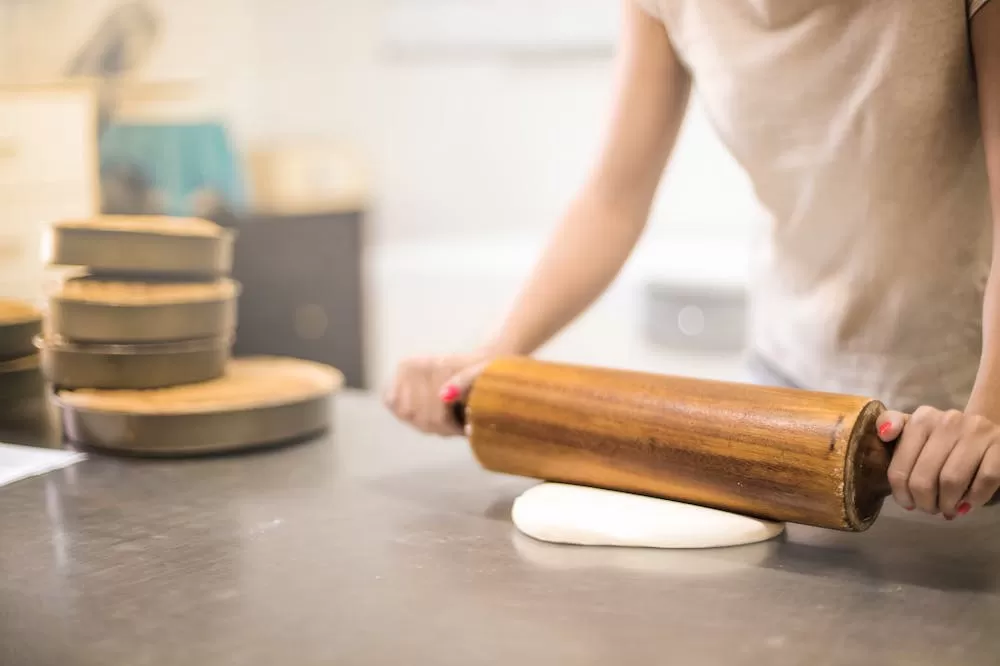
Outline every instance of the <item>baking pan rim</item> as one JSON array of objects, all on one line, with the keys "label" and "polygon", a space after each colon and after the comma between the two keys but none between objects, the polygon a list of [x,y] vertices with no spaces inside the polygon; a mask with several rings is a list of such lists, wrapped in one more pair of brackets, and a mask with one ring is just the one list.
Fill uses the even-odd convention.
[{"label": "baking pan rim", "polygon": [[[100,301],[69,297],[56,293],[48,294],[49,302],[68,303],[96,307],[137,309],[142,308],[157,308],[167,306],[182,306],[199,304],[226,303],[236,300],[242,295],[243,287],[242,283],[237,280],[227,276],[220,276],[212,280],[187,280],[169,279],[169,276],[146,277],[134,275],[124,276],[118,279],[110,279],[104,275],[87,275],[68,278],[63,282],[77,281],[112,282],[134,282],[138,284],[165,285],[214,284],[220,282],[229,283],[233,289],[232,294],[199,299],[128,303]],[[4,325],[1,321],[0,326]]]},{"label": "baking pan rim", "polygon": [[125,343],[118,344],[108,343],[75,342],[59,336],[47,336],[39,334],[33,337],[33,343],[40,352],[47,350],[52,351],[70,352],[122,356],[141,356],[147,354],[160,354],[189,353],[214,349],[221,347],[231,347],[235,339],[235,334],[176,341]]},{"label": "baking pan rim", "polygon": [[[326,400],[339,395],[342,391],[342,387],[336,386],[329,390],[281,402],[273,402],[261,403],[251,407],[243,406],[233,409],[216,409],[212,410],[179,412],[163,411],[156,412],[111,410],[71,405],[58,395],[64,391],[72,391],[81,389],[60,389],[51,393],[50,398],[57,407],[83,413],[127,417],[162,418],[200,417],[223,416],[238,416],[243,414],[259,412],[263,410],[302,405],[317,400]],[[155,391],[161,389],[125,389],[131,391]],[[100,389],[105,392],[114,389]]]}]

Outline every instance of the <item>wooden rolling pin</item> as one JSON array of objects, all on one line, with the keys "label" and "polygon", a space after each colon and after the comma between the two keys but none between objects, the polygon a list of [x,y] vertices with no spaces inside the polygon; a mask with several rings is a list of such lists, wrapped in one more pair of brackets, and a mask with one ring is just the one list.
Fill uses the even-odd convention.
[{"label": "wooden rolling pin", "polygon": [[877,437],[875,421],[885,407],[877,401],[860,397],[547,363],[524,358],[496,360],[477,378],[460,416],[469,427],[469,442],[482,467],[496,472],[661,497],[767,519],[858,532],[873,524],[889,491],[886,473],[891,452]]}]

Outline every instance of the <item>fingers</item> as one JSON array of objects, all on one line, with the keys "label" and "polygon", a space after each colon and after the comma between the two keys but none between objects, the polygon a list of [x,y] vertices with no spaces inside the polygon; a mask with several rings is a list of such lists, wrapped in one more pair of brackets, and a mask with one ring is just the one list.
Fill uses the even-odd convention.
[{"label": "fingers", "polygon": [[385,393],[384,400],[386,405],[399,420],[425,433],[446,436],[462,435],[463,430],[453,417],[452,404],[468,392],[468,388],[481,368],[477,359],[472,360],[467,357],[413,358],[401,363],[390,389]]},{"label": "fingers", "polygon": [[412,422],[415,416],[413,401],[410,395],[408,384],[404,381],[402,377],[398,376],[393,380],[391,387],[385,394],[384,399],[384,403],[396,418],[404,422]]},{"label": "fingers", "polygon": [[423,432],[431,434],[438,434],[439,421],[438,414],[438,402],[426,380],[418,376],[415,381],[411,381],[409,385],[410,391],[413,398],[414,407],[411,419],[412,424]]},{"label": "fingers", "polygon": [[908,419],[898,439],[888,470],[888,478],[894,499],[899,505],[908,510],[912,510],[916,505],[909,486],[911,474],[924,447],[931,433],[931,420],[924,408],[920,408]]},{"label": "fingers", "polygon": [[902,432],[908,418],[906,414],[894,411],[885,411],[879,417],[876,423],[877,431],[879,438],[886,443],[890,443],[896,440]]},{"label": "fingers", "polygon": [[[953,410],[946,412],[922,406],[910,416],[902,418],[903,424],[888,471],[889,481],[895,501],[908,510],[916,508],[931,514],[942,513],[947,520],[966,513],[974,507],[982,506],[991,500],[1000,488],[1000,427],[986,418]],[[888,412],[878,420],[879,436],[885,441],[890,441],[899,424],[899,414]]]},{"label": "fingers", "polygon": [[966,513],[969,509],[983,506],[990,501],[1000,487],[1000,446],[994,443],[985,452],[980,462],[974,479],[965,500],[969,507],[959,513]]},{"label": "fingers", "polygon": [[451,436],[461,434],[461,430],[451,417],[448,405],[443,401],[438,389],[439,378],[443,374],[434,361],[412,380],[413,391],[418,395],[413,423],[418,429],[425,433],[443,436]]},{"label": "fingers", "polygon": [[973,506],[966,497],[978,471],[987,469],[983,462],[992,442],[992,424],[987,420],[977,416],[967,416],[964,421],[959,445],[955,446],[941,469],[939,477],[938,505],[941,512],[947,517],[954,517],[968,512]]},{"label": "fingers", "polygon": [[436,385],[428,385],[428,390],[432,392],[431,400],[433,407],[428,402],[428,408],[431,418],[431,423],[428,431],[443,436],[454,436],[462,434],[462,427],[455,419],[452,412],[451,401],[445,400],[442,392],[438,390]]},{"label": "fingers", "polygon": [[[962,436],[963,414],[957,411],[933,414],[934,421],[928,437],[910,474],[908,489],[916,507],[929,514],[936,514],[942,511],[939,505],[940,479],[943,468]],[[961,488],[960,494],[964,494],[965,488]]]},{"label": "fingers", "polygon": [[477,363],[462,370],[451,377],[441,389],[441,399],[446,403],[453,403],[459,400],[464,400],[467,396],[475,379],[483,370],[485,363]]},{"label": "fingers", "polygon": [[441,389],[440,394],[442,401],[448,409],[449,423],[453,425],[459,432],[467,437],[471,435],[471,426],[467,424],[459,424],[454,417],[452,410],[456,402],[467,400],[472,384],[485,367],[486,363],[480,362],[465,368],[450,378]]}]

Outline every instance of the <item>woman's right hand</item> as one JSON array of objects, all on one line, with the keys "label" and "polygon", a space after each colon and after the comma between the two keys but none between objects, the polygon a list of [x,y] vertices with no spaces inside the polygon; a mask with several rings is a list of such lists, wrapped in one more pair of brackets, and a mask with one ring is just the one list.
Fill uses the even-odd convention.
[{"label": "woman's right hand", "polygon": [[427,433],[448,436],[463,435],[462,428],[453,418],[451,405],[465,396],[474,380],[491,358],[488,353],[476,354],[411,358],[400,363],[395,377],[384,397],[385,404],[399,420]]}]

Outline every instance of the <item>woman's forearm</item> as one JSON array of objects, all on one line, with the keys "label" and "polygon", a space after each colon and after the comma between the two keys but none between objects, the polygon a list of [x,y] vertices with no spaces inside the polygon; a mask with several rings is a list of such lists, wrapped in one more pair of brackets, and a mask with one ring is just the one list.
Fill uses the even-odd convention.
[{"label": "woman's forearm", "polygon": [[973,53],[976,67],[980,115],[994,217],[992,263],[985,293],[983,312],[983,350],[979,371],[967,410],[1000,423],[1000,3],[991,2],[981,9],[972,20],[971,33]]},{"label": "woman's forearm", "polygon": [[516,302],[501,330],[489,347],[493,353],[522,355],[534,352],[578,316],[602,294],[620,271],[641,234],[644,225],[641,220],[621,219],[622,213],[584,194],[571,206],[564,220],[550,240],[547,248]]},{"label": "woman's forearm", "polygon": [[624,21],[616,100],[607,138],[593,174],[568,211],[500,331],[487,348],[494,354],[531,354],[585,310],[604,291],[619,272],[642,233],[662,173],[673,147],[689,101],[690,77],[677,58],[663,25],[640,9],[633,0],[624,0]]}]

